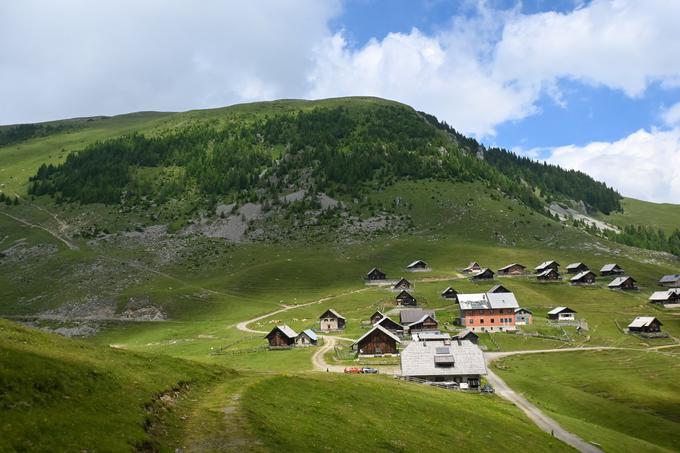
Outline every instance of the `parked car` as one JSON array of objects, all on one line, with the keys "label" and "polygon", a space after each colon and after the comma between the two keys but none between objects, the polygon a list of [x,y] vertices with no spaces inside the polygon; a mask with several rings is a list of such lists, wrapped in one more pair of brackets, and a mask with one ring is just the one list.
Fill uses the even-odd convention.
[{"label": "parked car", "polygon": [[487,384],[483,385],[480,390],[483,393],[494,393],[495,391],[495,390],[491,385]]},{"label": "parked car", "polygon": [[366,367],[362,368],[362,373],[369,374],[377,374],[379,371],[377,369],[369,367]]},{"label": "parked car", "polygon": [[352,367],[348,368],[346,368],[344,369],[344,373],[357,374],[362,373],[362,368]]}]

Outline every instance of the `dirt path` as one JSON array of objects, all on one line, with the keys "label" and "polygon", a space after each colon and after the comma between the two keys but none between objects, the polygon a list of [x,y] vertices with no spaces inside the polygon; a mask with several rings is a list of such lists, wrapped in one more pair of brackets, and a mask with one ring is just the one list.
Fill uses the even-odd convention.
[{"label": "dirt path", "polygon": [[336,343],[337,339],[332,336],[323,336],[324,341],[324,345],[316,351],[312,357],[312,362],[316,371],[323,371],[339,373],[344,373],[344,367],[337,365],[332,365],[327,363],[324,356],[327,352],[333,349]]},{"label": "dirt path", "polygon": [[282,308],[257,317],[241,322],[236,325],[237,329],[245,332],[257,334],[265,334],[269,332],[256,330],[249,328],[248,325],[270,317],[289,310],[322,303],[335,298],[353,294],[365,291],[371,288],[363,288],[335,295],[329,296],[310,302],[302,304],[285,306]]},{"label": "dirt path", "polygon": [[64,237],[59,233],[51,229],[46,227],[39,224],[34,224],[26,220],[12,215],[2,211],[0,213],[16,221],[17,222],[33,228],[36,228],[44,230],[58,240],[65,244],[69,249],[74,250],[78,250],[78,246],[70,241],[70,240]]},{"label": "dirt path", "polygon": [[503,357],[528,354],[582,351],[594,351],[627,349],[629,348],[605,347],[584,347],[578,348],[549,349],[526,351],[517,351],[493,353],[484,353],[487,364],[487,379],[491,385],[495,388],[497,394],[511,402],[525,413],[529,419],[533,421],[539,428],[582,452],[591,453],[600,453],[603,451],[592,444],[585,441],[578,436],[566,430],[556,421],[545,414],[537,407],[531,403],[523,396],[513,390],[497,375],[493,372],[489,366],[493,361]]}]

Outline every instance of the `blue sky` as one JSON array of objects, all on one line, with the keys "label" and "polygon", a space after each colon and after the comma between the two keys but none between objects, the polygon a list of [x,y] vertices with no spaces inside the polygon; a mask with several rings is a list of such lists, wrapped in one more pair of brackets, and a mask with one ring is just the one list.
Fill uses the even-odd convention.
[{"label": "blue sky", "polygon": [[461,0],[275,0],[241,1],[203,0],[198,9],[192,2],[164,0],[61,0],[23,0],[19,2],[0,2],[0,124],[43,121],[77,116],[110,115],[142,110],[178,111],[284,98],[314,99],[339,96],[370,95],[397,100],[434,115],[490,146],[498,146],[591,174],[629,196],[659,202],[680,203],[680,1],[658,0]]}]

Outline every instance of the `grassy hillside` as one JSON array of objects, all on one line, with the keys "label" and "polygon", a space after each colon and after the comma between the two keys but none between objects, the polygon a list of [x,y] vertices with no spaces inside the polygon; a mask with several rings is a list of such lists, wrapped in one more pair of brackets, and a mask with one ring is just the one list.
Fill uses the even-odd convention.
[{"label": "grassy hillside", "polygon": [[101,347],[25,328],[0,319],[0,410],[3,415],[0,421],[0,451],[80,451],[84,450],[121,451],[157,449],[173,450],[179,433],[173,428],[181,415],[167,409],[225,371],[161,356],[142,355]]},{"label": "grassy hillside", "polygon": [[625,197],[622,201],[623,213],[614,213],[608,216],[604,217],[608,222],[621,227],[628,225],[646,225],[662,229],[668,234],[680,227],[680,205],[676,204],[662,203],[654,203]]},{"label": "grassy hillside", "polygon": [[499,360],[495,367],[500,375],[507,383],[527,396],[537,405],[547,411],[568,429],[587,439],[601,444],[606,451],[675,451],[680,441],[679,429],[680,423],[680,359],[676,350],[649,352],[621,351],[583,352],[518,356]]}]

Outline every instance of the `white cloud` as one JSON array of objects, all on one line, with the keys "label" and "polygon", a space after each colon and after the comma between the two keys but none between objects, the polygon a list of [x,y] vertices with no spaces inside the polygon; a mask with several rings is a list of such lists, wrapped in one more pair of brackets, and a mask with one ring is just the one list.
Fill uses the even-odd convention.
[{"label": "white cloud", "polygon": [[662,119],[666,125],[671,126],[680,126],[680,101],[662,112]]},{"label": "white cloud", "polygon": [[627,196],[650,201],[676,203],[680,202],[680,127],[665,131],[657,130],[646,131],[642,129],[616,142],[595,142],[581,147],[572,145],[555,148],[547,161],[567,168],[580,170],[614,187]]},{"label": "white cloud", "polygon": [[68,0],[57,2],[46,0],[0,1],[0,123],[44,120],[79,115],[108,114],[142,110],[175,110],[221,106],[238,102],[286,97],[303,96],[308,90],[306,75],[312,65],[312,46],[330,35],[327,23],[339,11],[339,0],[259,0],[255,2],[229,2],[206,0],[200,2],[152,0],[112,0],[108,1]]}]

